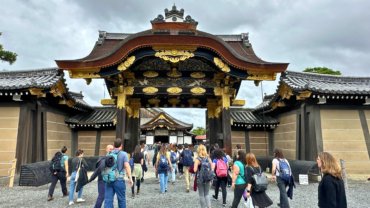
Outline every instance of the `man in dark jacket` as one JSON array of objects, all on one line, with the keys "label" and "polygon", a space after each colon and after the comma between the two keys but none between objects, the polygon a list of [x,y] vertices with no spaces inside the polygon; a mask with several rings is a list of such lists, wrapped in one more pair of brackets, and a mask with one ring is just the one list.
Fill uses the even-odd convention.
[{"label": "man in dark jacket", "polygon": [[[102,204],[104,200],[105,190],[105,185],[101,174],[105,167],[105,157],[100,157],[97,162],[95,171],[93,173],[90,178],[88,182],[94,181],[97,176],[98,178],[98,195],[94,208],[101,208]],[[107,145],[106,150],[107,154],[111,151],[113,150],[113,145]]]}]

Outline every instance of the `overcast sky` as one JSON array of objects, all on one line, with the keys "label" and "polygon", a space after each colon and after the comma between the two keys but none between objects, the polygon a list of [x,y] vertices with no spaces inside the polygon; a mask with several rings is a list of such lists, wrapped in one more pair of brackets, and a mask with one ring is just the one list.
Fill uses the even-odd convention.
[{"label": "overcast sky", "polygon": [[[303,1],[291,0],[176,0],[169,1],[119,0],[64,0],[0,0],[0,30],[3,34],[0,38],[0,42],[5,49],[18,53],[17,61],[12,65],[0,61],[0,69],[9,71],[52,67],[56,67],[54,60],[73,59],[82,58],[89,54],[97,39],[99,30],[110,32],[135,33],[151,28],[150,20],[154,19],[158,14],[164,14],[164,8],[171,9],[174,2],[178,9],[184,8],[185,15],[190,15],[199,23],[197,29],[214,34],[238,34],[248,32],[250,41],[257,55],[264,60],[272,62],[285,62],[290,63],[288,70],[295,71],[301,71],[308,67],[324,66],[341,71],[344,76],[370,76],[370,11],[370,1],[362,0],[307,0]],[[100,105],[100,99],[108,97],[102,80],[94,80],[88,87],[83,80],[74,80],[68,79],[67,84],[71,91],[82,91],[87,102],[95,106]],[[262,93],[272,94],[276,91],[277,82],[263,82],[263,88],[254,86],[252,82],[244,81],[237,97],[246,100],[246,107],[254,107],[261,102]],[[204,110],[190,110],[169,109],[168,111],[172,116],[189,123],[194,122],[194,126],[205,126],[205,119]]]}]

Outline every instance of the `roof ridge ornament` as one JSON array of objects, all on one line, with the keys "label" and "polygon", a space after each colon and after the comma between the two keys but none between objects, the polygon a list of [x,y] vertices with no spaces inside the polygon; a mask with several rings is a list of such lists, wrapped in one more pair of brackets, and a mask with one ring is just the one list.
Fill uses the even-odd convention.
[{"label": "roof ridge ornament", "polygon": [[189,23],[195,26],[199,23],[193,19],[190,15],[187,15],[184,19],[184,9],[177,10],[177,9],[176,5],[172,5],[172,10],[168,10],[167,8],[164,10],[165,14],[165,16],[161,15],[163,14],[159,14],[156,18],[151,21],[152,24],[155,23],[174,22],[181,23]]}]

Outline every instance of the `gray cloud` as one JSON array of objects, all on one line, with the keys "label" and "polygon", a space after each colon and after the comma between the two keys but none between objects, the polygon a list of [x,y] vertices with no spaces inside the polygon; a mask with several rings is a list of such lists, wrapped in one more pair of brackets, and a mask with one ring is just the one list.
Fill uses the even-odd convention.
[{"label": "gray cloud", "polygon": [[[307,67],[324,66],[342,71],[343,75],[360,76],[369,76],[370,56],[370,27],[367,26],[370,19],[370,14],[367,10],[370,6],[370,2],[365,0],[348,1],[344,0],[328,0],[296,1],[292,0],[276,1],[265,0],[257,1],[231,0],[215,0],[159,1],[129,0],[121,1],[111,0],[101,1],[81,0],[77,1],[71,0],[31,0],[27,1],[17,0],[0,0],[0,31],[4,33],[0,38],[0,42],[6,49],[18,53],[18,59],[12,66],[5,63],[0,63],[0,69],[12,70],[31,69],[56,66],[54,59],[77,59],[86,56],[92,49],[98,37],[98,31],[135,33],[151,28],[150,21],[159,14],[163,14],[165,8],[171,8],[174,2],[177,7],[185,9],[185,15],[190,15],[199,22],[198,29],[215,34],[239,34],[243,32],[249,32],[250,40],[257,55],[266,61],[290,63],[288,70],[301,71]],[[83,91],[86,101],[93,105],[99,105],[101,99],[106,93],[102,80],[93,81],[91,85],[87,86],[84,80],[75,80],[67,79],[69,88],[74,91]],[[246,107],[253,107],[261,102],[261,86],[255,87],[253,82],[243,81],[237,97],[247,101]],[[205,126],[204,110],[183,110],[169,109],[170,114],[187,122],[194,122],[194,126]],[[276,92],[276,82],[263,82],[263,92],[270,94]]]}]

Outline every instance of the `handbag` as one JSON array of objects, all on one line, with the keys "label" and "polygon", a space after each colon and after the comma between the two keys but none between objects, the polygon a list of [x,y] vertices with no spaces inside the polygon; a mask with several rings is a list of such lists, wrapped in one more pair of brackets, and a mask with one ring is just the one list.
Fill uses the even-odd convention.
[{"label": "handbag", "polygon": [[197,174],[195,174],[194,182],[193,189],[195,191],[197,191]]},{"label": "handbag", "polygon": [[251,196],[246,199],[248,200],[244,202],[245,207],[248,208],[254,208],[252,197]]}]

